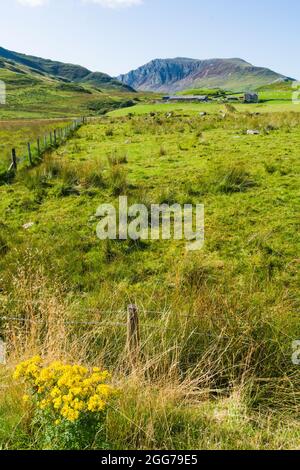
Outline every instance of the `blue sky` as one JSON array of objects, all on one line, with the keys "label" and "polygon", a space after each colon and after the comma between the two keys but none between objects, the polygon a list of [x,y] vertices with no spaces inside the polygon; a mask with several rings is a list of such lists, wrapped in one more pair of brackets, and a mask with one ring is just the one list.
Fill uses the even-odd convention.
[{"label": "blue sky", "polygon": [[160,58],[181,56],[201,59],[219,57],[240,57],[258,66],[266,66],[278,72],[300,79],[300,63],[299,59],[300,37],[299,30],[300,0],[211,0],[207,1],[201,0],[1,0],[0,5],[0,45],[12,50],[83,65],[95,71],[101,71],[114,75],[124,73],[145,63],[154,58]]}]

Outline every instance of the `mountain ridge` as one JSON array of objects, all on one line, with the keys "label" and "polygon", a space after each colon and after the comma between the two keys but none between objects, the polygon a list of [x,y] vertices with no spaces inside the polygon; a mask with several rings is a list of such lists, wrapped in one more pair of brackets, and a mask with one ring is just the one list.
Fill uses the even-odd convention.
[{"label": "mountain ridge", "polygon": [[88,69],[79,65],[61,62],[16,52],[0,47],[0,58],[15,62],[17,64],[23,65],[37,72],[59,79],[77,83],[87,84],[96,87],[115,89],[121,91],[135,91],[127,85],[120,82],[107,74],[100,72],[92,72]]},{"label": "mountain ridge", "polygon": [[230,89],[238,91],[252,90],[258,87],[280,81],[294,80],[284,75],[275,72],[270,69],[262,67],[257,67],[241,58],[217,59],[219,58],[202,60],[180,57],[167,59],[155,59],[140,67],[127,73],[116,77],[121,82],[139,91],[172,92],[176,92],[191,88],[212,88],[217,87],[225,89]]}]

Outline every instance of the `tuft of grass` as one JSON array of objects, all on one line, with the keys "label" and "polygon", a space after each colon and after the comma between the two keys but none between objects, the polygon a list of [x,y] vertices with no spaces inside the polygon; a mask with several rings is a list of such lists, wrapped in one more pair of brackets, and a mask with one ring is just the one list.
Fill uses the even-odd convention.
[{"label": "tuft of grass", "polygon": [[254,179],[251,175],[243,166],[237,165],[238,166],[233,166],[223,171],[223,174],[220,179],[218,186],[218,191],[222,193],[228,194],[235,193],[244,192],[256,186],[256,183]]},{"label": "tuft of grass", "polygon": [[116,196],[124,195],[127,193],[128,187],[127,173],[125,169],[121,166],[119,165],[115,165],[110,169],[109,178],[111,190],[113,195]]},{"label": "tuft of grass", "polygon": [[0,234],[0,253],[1,255],[5,255],[8,252],[9,248],[8,241],[4,235],[2,234]]},{"label": "tuft of grass", "polygon": [[47,188],[56,183],[60,183],[60,188],[59,192],[62,194],[72,192],[72,188],[78,190],[78,187],[87,188],[91,187],[102,188],[105,186],[104,170],[103,163],[99,160],[95,159],[91,161],[75,162],[70,163],[64,160],[48,157],[40,166],[28,171],[24,172],[19,176],[30,190],[35,190],[39,188]]},{"label": "tuft of grass", "polygon": [[159,152],[159,156],[162,157],[167,155],[167,151],[165,147],[163,146],[161,146]]},{"label": "tuft of grass", "polygon": [[127,153],[123,154],[124,155],[119,155],[115,153],[112,153],[112,154],[108,156],[108,162],[110,167],[117,166],[128,163],[128,157]]},{"label": "tuft of grass", "polygon": [[114,133],[113,128],[107,128],[105,132],[105,135],[108,137],[113,137]]}]

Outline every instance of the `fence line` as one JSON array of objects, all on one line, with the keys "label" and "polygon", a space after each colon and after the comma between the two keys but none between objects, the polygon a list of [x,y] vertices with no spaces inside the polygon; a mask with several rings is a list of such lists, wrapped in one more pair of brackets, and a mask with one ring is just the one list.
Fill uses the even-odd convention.
[{"label": "fence line", "polygon": [[[93,326],[97,325],[108,326],[125,326],[128,324],[126,323],[111,322],[99,321],[67,321],[62,322],[66,325],[89,325]],[[41,324],[49,324],[49,322],[42,320],[26,318],[19,317],[3,316],[5,317],[0,317],[0,321],[8,321],[24,323]]]},{"label": "fence line", "polygon": [[44,135],[43,138],[37,137],[35,144],[31,142],[24,143],[24,146],[27,146],[27,156],[18,157],[16,149],[14,147],[11,151],[11,163],[7,171],[9,173],[13,171],[16,172],[20,164],[28,160],[29,166],[33,166],[36,160],[35,155],[39,161],[43,154],[47,151],[56,148],[63,143],[70,137],[74,134],[73,133],[83,125],[88,122],[88,119],[84,117],[74,119],[70,124],[63,128],[55,129]]},{"label": "fence line", "polygon": [[[136,321],[140,323],[142,328],[159,329],[161,330],[161,326],[141,321],[140,314],[149,314],[172,315],[175,317],[185,319],[199,319],[199,315],[195,314],[182,313],[169,311],[168,310],[162,311],[139,309],[136,306],[137,312],[137,317]],[[121,321],[117,322],[105,321],[101,320],[97,321],[71,320],[65,320],[63,324],[68,325],[96,326],[103,327],[128,327],[128,319],[126,323]],[[46,325],[50,323],[44,320],[43,320],[9,316],[0,317],[0,322],[3,321],[24,323],[41,324]],[[117,310],[109,310],[105,311],[97,310],[97,308],[92,308],[83,310],[86,312],[96,312],[102,315],[109,315],[113,314],[122,315],[126,315],[126,311],[121,309]],[[204,336],[207,335],[203,333],[193,332],[193,336]],[[170,331],[178,333],[178,329],[169,327],[166,328]],[[23,301],[14,299],[11,303],[17,303]],[[39,305],[40,301],[33,301],[33,305]]]},{"label": "fence line", "polygon": [[[199,318],[199,314],[183,312],[175,312],[169,309],[161,310],[150,310],[143,308],[139,307],[139,312],[143,314],[155,314],[166,315],[171,314],[178,317],[187,318]],[[118,314],[123,315],[125,312],[125,310],[121,308],[117,310],[102,310],[97,307],[90,307],[88,308],[84,308],[84,312],[96,312],[100,314]],[[24,301],[20,299],[7,299],[6,302],[8,304],[13,304],[24,303]],[[30,300],[26,305],[39,305],[43,302],[40,300]],[[83,309],[80,307],[82,312]]]},{"label": "fence line", "polygon": [[[132,306],[131,305],[129,311],[127,314],[127,323],[123,322],[99,321],[88,321],[80,320],[76,321],[68,320],[64,320],[64,325],[81,325],[88,326],[119,327],[126,327],[134,333],[129,333],[129,336],[136,335],[136,331],[143,327],[162,330],[161,326],[143,322],[141,322],[140,317],[138,313],[138,309],[135,305],[136,310],[132,310]],[[16,322],[26,324],[26,323],[46,325],[50,323],[45,320],[26,318],[10,316],[4,316],[0,317],[0,321],[9,322]],[[193,335],[198,336],[207,336],[207,333],[201,333],[193,332]],[[178,328],[173,328],[167,327],[168,331],[172,331],[178,333]],[[191,318],[195,318],[197,316],[191,316]],[[186,316],[181,316],[182,318],[186,318]],[[123,311],[124,315],[127,312]],[[113,313],[111,312],[105,312],[108,313]]]},{"label": "fence line", "polygon": [[[188,319],[194,318],[196,319],[200,319],[200,316],[197,314],[193,314],[183,313],[168,311],[156,311],[144,310],[140,309],[139,311],[143,314],[157,314],[164,315],[166,316],[171,314],[176,317]],[[124,314],[124,310],[111,310],[103,311],[99,310],[96,308],[90,308],[88,309],[84,309],[85,312],[95,312],[103,315],[108,314],[117,314],[121,315]],[[30,305],[38,305],[42,302],[39,301],[35,301],[37,302],[30,302]],[[5,318],[9,319],[22,319],[19,317],[5,317]],[[4,317],[0,317],[0,321],[1,321]],[[98,323],[100,322],[95,322]]]},{"label": "fence line", "polygon": [[[160,325],[140,322],[139,311],[137,306],[133,304],[127,306],[127,322],[95,321],[76,321],[66,320],[62,323],[66,325],[75,325],[96,326],[109,327],[126,328],[126,349],[129,361],[133,370],[138,364],[142,355],[142,344],[140,330],[144,327],[161,331],[165,328]],[[32,324],[39,324],[46,325],[50,323],[41,319],[34,319],[9,316],[0,317],[0,322],[18,322],[22,326],[27,323]],[[6,348],[7,344],[0,335],[0,343],[2,355],[0,353],[0,364],[6,364]],[[206,333],[199,333],[194,330],[190,334],[191,337],[212,338],[213,335]],[[170,327],[167,326],[166,329],[177,334],[178,336],[178,328]],[[126,312],[123,310],[124,316]]]}]

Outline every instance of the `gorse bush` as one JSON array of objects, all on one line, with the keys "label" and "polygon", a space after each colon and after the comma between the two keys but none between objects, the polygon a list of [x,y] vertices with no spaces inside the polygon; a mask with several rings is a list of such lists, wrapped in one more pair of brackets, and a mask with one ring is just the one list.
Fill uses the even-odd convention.
[{"label": "gorse bush", "polygon": [[59,443],[59,448],[86,448],[91,447],[96,435],[100,436],[103,431],[105,420],[105,415],[108,403],[116,392],[112,386],[106,383],[110,376],[107,371],[102,371],[98,368],[93,368],[91,372],[87,367],[76,365],[66,365],[58,361],[52,363],[48,366],[44,366],[41,358],[37,356],[29,360],[21,363],[17,366],[14,375],[15,380],[23,379],[29,392],[23,398],[33,406],[33,423],[41,428],[45,445],[53,447]]}]

